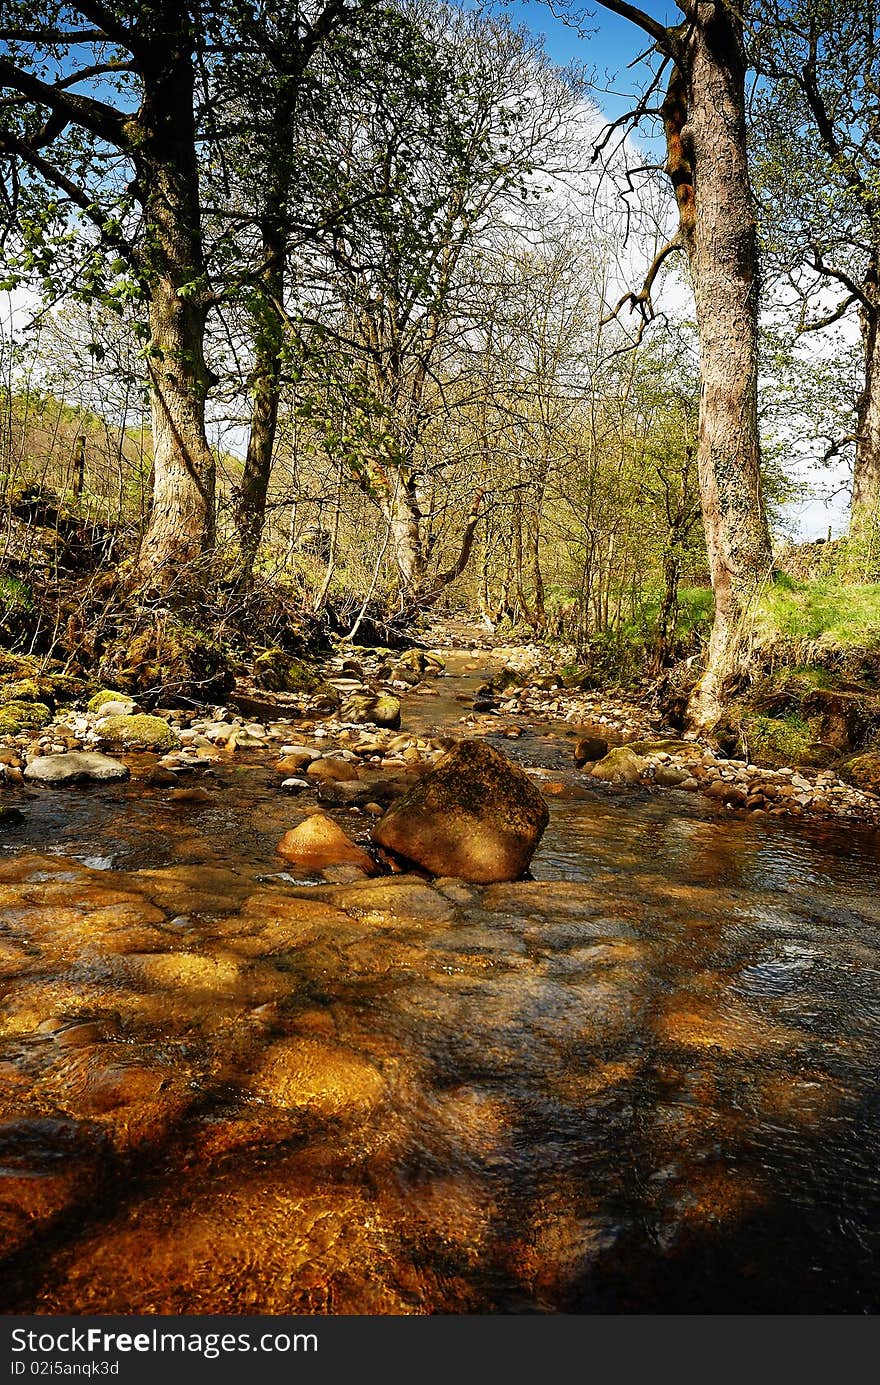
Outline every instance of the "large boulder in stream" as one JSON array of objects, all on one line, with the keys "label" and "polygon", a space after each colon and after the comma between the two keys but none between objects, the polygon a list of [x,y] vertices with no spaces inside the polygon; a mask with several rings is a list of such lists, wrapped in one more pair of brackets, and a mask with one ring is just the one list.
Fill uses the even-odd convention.
[{"label": "large boulder in stream", "polygon": [[395,803],[372,830],[373,841],[395,855],[434,874],[487,883],[518,879],[525,874],[548,821],[548,808],[542,796],[523,771],[490,746],[478,740],[465,740],[455,745],[413,788]]},{"label": "large boulder in stream", "polygon": [[37,757],[28,764],[24,771],[24,777],[31,782],[61,785],[81,781],[103,781],[127,779],[130,773],[128,767],[116,759],[94,752],[66,752]]}]

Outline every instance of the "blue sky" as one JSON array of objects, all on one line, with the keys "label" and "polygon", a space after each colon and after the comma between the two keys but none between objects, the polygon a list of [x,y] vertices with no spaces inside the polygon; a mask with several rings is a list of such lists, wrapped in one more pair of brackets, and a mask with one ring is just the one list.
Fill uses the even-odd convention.
[{"label": "blue sky", "polygon": [[[573,17],[570,21],[557,17],[543,0],[503,0],[503,10],[515,22],[544,37],[547,55],[562,67],[574,62],[594,71],[599,83],[604,87],[606,75],[611,79],[611,90],[607,93],[597,90],[593,96],[606,113],[616,115],[629,108],[626,96],[636,89],[640,75],[638,71],[628,72],[626,66],[650,45],[649,36],[629,21],[611,13],[598,4],[583,6],[576,0],[561,0],[552,7]],[[679,22],[683,16],[676,6],[649,0],[641,6],[651,15],[666,22]],[[580,23],[573,22],[576,15]]]}]

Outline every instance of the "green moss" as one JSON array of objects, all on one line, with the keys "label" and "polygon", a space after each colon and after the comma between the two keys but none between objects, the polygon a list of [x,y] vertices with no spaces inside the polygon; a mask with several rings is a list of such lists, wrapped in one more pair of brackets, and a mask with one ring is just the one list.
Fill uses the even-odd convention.
[{"label": "green moss", "polygon": [[48,703],[51,696],[51,685],[49,685],[49,695],[47,696],[46,680],[34,678],[27,678],[2,684],[0,688],[0,706],[15,702],[35,702],[44,700]]},{"label": "green moss", "polygon": [[128,694],[120,692],[104,689],[95,694],[88,702],[87,707],[88,711],[94,713],[98,712],[105,704],[112,702],[131,702]]},{"label": "green moss", "polygon": [[40,702],[13,701],[7,703],[0,708],[0,734],[12,735],[31,730],[41,730],[51,722],[51,713],[48,707]]},{"label": "green moss", "polygon": [[852,758],[839,768],[839,774],[846,780],[860,789],[875,793],[880,792],[880,753],[873,752],[860,755]]},{"label": "green moss", "polygon": [[311,692],[320,682],[320,676],[303,661],[278,648],[268,648],[258,654],[254,661],[254,675],[256,683],[263,689],[278,692]]},{"label": "green moss", "polygon": [[813,732],[807,721],[797,713],[774,716],[757,714],[740,705],[733,705],[727,709],[724,719],[715,729],[716,741],[726,753],[744,757],[758,764],[773,767],[789,765],[812,765],[824,759],[816,744]]},{"label": "green moss", "polygon": [[160,718],[140,713],[128,716],[124,715],[107,717],[100,724],[100,734],[103,741],[126,748],[137,747],[158,751],[167,751],[179,747],[180,740],[173,728]]},{"label": "green moss", "polygon": [[225,696],[234,685],[229,652],[223,645],[183,622],[169,617],[125,637],[108,650],[99,670],[100,677],[110,686],[115,685],[128,694],[154,700],[161,696],[163,703],[201,701]]}]

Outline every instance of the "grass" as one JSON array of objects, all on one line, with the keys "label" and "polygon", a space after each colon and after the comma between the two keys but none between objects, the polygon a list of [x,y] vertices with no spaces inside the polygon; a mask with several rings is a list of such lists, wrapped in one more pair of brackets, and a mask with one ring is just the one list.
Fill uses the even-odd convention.
[{"label": "grass", "polygon": [[759,628],[765,635],[819,642],[838,648],[880,648],[880,584],[849,585],[834,577],[819,578],[807,581],[797,581],[784,575],[778,576],[761,601],[757,618]]}]

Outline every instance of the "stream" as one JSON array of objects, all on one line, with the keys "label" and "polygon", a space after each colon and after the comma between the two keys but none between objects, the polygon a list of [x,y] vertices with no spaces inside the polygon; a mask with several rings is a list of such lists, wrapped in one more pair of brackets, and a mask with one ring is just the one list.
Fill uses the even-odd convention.
[{"label": "stream", "polygon": [[[205,801],[182,800],[143,782],[151,757],[131,757],[131,783],[66,790],[8,789],[3,801],[23,809],[24,823],[0,836],[0,1311],[48,1313],[877,1313],[880,1303],[880,833],[727,812],[689,794],[589,786],[572,764],[572,728],[548,723],[491,742],[534,773],[550,804],[551,819],[527,881],[486,887],[405,876],[342,884],[291,876],[273,849],[303,805],[281,793],[266,754],[246,751],[191,777]],[[455,653],[436,697],[403,696],[405,731],[456,734],[489,658]],[[339,809],[336,820],[363,838],[368,820]]]}]

